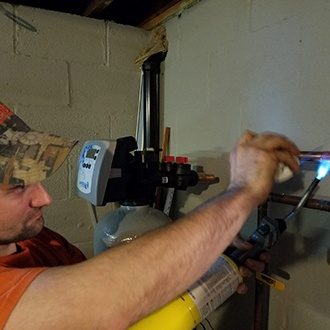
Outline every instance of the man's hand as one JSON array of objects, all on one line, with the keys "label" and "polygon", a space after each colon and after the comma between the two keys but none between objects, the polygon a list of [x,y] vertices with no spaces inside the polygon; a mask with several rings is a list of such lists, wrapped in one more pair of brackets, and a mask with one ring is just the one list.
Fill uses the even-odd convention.
[{"label": "man's hand", "polygon": [[263,203],[269,195],[279,163],[284,163],[295,173],[299,172],[299,166],[295,157],[299,155],[299,150],[295,144],[283,135],[272,133],[264,133],[258,135],[250,131],[246,131],[241,137],[238,142],[230,157],[231,167],[231,176],[229,188],[241,188],[248,189],[251,195],[258,204]]},{"label": "man's hand", "polygon": [[[287,165],[294,173],[299,172],[299,165],[296,160],[300,152],[297,146],[285,136],[274,133],[267,133],[257,134],[247,130],[240,138],[236,146],[230,156],[231,168],[231,175],[229,189],[244,189],[248,191],[248,195],[254,202],[256,206],[261,204],[267,199],[274,181],[276,172],[280,163]],[[240,272],[243,277],[249,277],[256,271],[260,272],[264,270],[265,264],[269,261],[270,257],[268,253],[265,252],[260,254],[258,261],[250,258],[245,261],[244,266],[240,266]],[[237,236],[233,242],[233,246],[241,250],[247,250],[253,246]],[[241,283],[236,291],[242,294],[247,292],[248,288],[245,283]]]},{"label": "man's hand", "polygon": [[[240,273],[244,278],[248,278],[252,276],[255,272],[262,272],[265,268],[266,264],[268,263],[270,259],[270,255],[266,252],[262,252],[259,256],[259,260],[249,258],[245,261],[244,266],[239,266]],[[238,235],[234,240],[232,244],[232,246],[238,249],[243,250],[247,250],[251,248],[252,248],[252,244],[244,240]],[[237,289],[237,293],[241,294],[245,294],[248,290],[248,287],[244,282],[240,284],[239,285]]]}]

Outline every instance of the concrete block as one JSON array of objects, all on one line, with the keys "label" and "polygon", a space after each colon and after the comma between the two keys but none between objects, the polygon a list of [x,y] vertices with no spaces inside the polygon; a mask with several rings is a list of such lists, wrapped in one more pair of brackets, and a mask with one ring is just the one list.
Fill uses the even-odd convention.
[{"label": "concrete block", "polygon": [[37,33],[31,33],[27,30],[23,29],[19,29],[17,37],[17,50],[19,53],[34,57],[39,57],[80,63],[97,64],[105,64],[106,54],[106,50],[105,46],[106,40],[105,24],[103,21],[74,15],[27,7],[19,6],[17,10],[18,14],[34,24],[38,31]]},{"label": "concrete block", "polygon": [[107,28],[108,34],[108,41],[109,61],[110,67],[124,70],[129,71],[140,71],[140,66],[134,63],[140,52],[149,47],[150,45],[152,35],[150,31],[148,31],[130,26],[126,26],[117,24],[112,22],[108,22]]},{"label": "concrete block", "polygon": [[76,200],[64,201],[53,201],[53,203],[44,209],[44,216],[46,225],[50,228],[63,235],[66,239],[72,243],[91,241],[93,240],[94,229],[87,206],[87,202],[81,199],[74,199]]},{"label": "concrete block", "polygon": [[117,115],[111,117],[111,132],[110,130],[111,139],[116,139],[122,137],[129,136],[133,136],[135,137],[136,130],[137,116],[133,114],[124,116]]},{"label": "concrete block", "polygon": [[137,108],[139,91],[140,76],[140,72],[128,72],[124,70],[114,70],[109,68],[96,66],[70,65],[71,97],[72,106],[90,110],[93,114],[107,113],[110,115],[114,113],[135,113]]},{"label": "concrete block", "polygon": [[1,94],[6,96],[7,102],[14,102],[27,105],[31,104],[38,105],[66,105],[69,103],[67,63],[59,63],[43,59],[33,58],[19,55],[15,56],[3,53],[0,53],[0,69],[1,73],[0,80],[0,86]]},{"label": "concrete block", "polygon": [[[10,19],[4,15],[4,14],[1,10],[0,13],[0,29],[1,33],[0,48],[0,52],[9,53],[13,53],[14,51],[14,22]],[[1,2],[0,4],[4,9],[10,11],[12,14],[13,10],[13,6],[7,3],[5,3]]]}]

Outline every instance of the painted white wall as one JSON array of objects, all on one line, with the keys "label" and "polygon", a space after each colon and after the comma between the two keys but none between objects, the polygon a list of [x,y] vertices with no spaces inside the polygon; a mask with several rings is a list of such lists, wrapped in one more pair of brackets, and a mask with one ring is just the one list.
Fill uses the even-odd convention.
[{"label": "painted white wall", "polygon": [[[286,135],[295,141],[302,150],[330,150],[329,134],[330,74],[330,2],[322,0],[307,1],[295,0],[205,0],[166,23],[169,50],[164,66],[164,127],[171,127],[171,154],[189,156],[190,162],[204,165],[205,172],[216,174],[220,179],[220,183],[201,193],[198,189],[190,189],[188,194],[180,194],[178,201],[178,214],[184,214],[210,197],[222,191],[228,185],[228,153],[244,129],[256,131],[276,131]],[[330,290],[329,244],[330,240],[330,213],[304,209],[289,225],[289,229],[272,250],[271,273],[286,284],[285,292],[271,290],[269,330],[328,329],[330,322],[329,294]],[[242,297],[234,297],[209,317],[214,329],[251,329],[253,320],[253,294]],[[274,186],[274,191],[300,196],[315,175],[312,166],[305,166],[302,174],[284,184]],[[321,182],[316,198],[330,199],[330,175]],[[269,215],[275,217],[285,216],[293,207],[271,204]],[[255,225],[255,213],[243,231],[245,235],[251,232]],[[205,321],[205,329],[211,329]]]},{"label": "painted white wall", "polygon": [[[70,241],[83,250],[88,257],[93,256],[93,216],[88,203],[74,195],[74,189],[78,155],[84,142],[91,139],[114,139],[135,134],[140,77],[140,67],[133,63],[139,53],[149,45],[151,38],[150,33],[136,28],[73,15],[21,6],[14,7],[7,3],[1,3],[5,8],[34,26],[38,32],[32,32],[19,26],[0,13],[0,29],[1,33],[0,48],[0,99],[27,122],[31,128],[79,139],[79,143],[74,149],[68,159],[58,172],[44,182],[53,199],[53,203],[45,209],[45,217],[46,225],[62,234]],[[97,208],[97,216],[100,217],[113,208],[111,204],[106,207]]]}]

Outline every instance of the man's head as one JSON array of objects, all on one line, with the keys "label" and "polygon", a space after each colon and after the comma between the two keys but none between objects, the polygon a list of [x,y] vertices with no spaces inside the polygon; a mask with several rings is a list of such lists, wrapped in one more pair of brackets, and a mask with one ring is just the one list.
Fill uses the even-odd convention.
[{"label": "man's head", "polygon": [[16,115],[0,102],[0,257],[1,255],[1,249],[7,245],[33,237],[40,232],[43,226],[42,207],[51,204],[51,198],[40,182],[56,171],[63,162],[77,141],[46,133],[33,130],[27,125]]}]

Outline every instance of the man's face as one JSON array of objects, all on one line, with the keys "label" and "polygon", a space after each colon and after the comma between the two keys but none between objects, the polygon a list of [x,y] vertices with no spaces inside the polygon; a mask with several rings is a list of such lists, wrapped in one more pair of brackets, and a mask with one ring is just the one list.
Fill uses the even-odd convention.
[{"label": "man's face", "polygon": [[24,186],[0,184],[0,245],[4,245],[34,237],[36,235],[40,232],[44,224],[42,207],[51,204],[52,199],[44,188],[41,183]]}]

